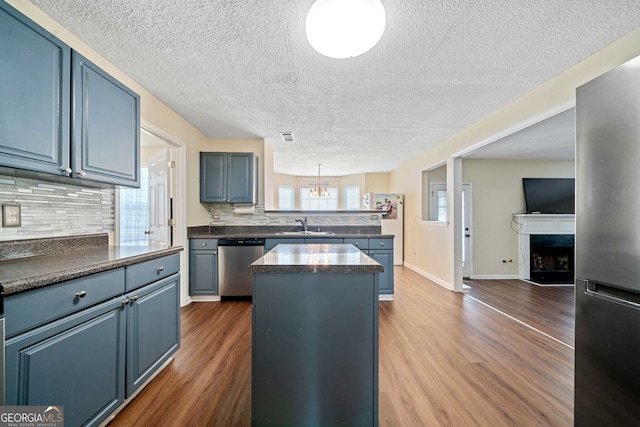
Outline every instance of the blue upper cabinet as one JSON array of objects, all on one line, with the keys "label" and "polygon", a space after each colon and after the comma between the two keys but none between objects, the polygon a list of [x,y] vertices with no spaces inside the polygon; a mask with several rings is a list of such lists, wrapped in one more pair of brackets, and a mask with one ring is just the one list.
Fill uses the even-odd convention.
[{"label": "blue upper cabinet", "polygon": [[66,174],[64,170],[70,167],[69,142],[70,102],[70,48],[52,35],[42,29],[4,2],[0,2],[0,165],[60,175]]},{"label": "blue upper cabinet", "polygon": [[140,186],[139,166],[140,160],[140,103],[139,96],[82,56],[74,51],[72,55],[73,122],[72,137],[72,166],[74,176],[89,180],[136,187]]},{"label": "blue upper cabinet", "polygon": [[0,165],[9,167],[109,184],[139,187],[140,125],[140,97],[127,88],[5,2],[0,2]]},{"label": "blue upper cabinet", "polygon": [[257,203],[258,179],[258,157],[253,153],[200,152],[200,203]]}]

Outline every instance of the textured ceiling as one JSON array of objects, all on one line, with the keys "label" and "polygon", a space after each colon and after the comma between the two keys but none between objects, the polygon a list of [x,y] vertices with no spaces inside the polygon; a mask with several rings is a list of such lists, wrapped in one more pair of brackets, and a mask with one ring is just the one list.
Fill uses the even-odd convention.
[{"label": "textured ceiling", "polygon": [[575,160],[575,142],[576,138],[575,127],[575,107],[563,112],[527,127],[502,138],[464,157],[466,158],[477,159],[537,160]]},{"label": "textured ceiling", "polygon": [[[387,172],[507,104],[640,25],[640,0],[567,0],[383,0],[387,16],[387,28],[379,44],[363,56],[344,60],[329,59],[315,52],[306,42],[304,20],[313,0],[99,0],[32,0],[33,3],[209,136],[233,138],[261,137],[274,147],[275,172],[297,175],[313,175],[321,162],[323,175],[342,175],[367,172]],[[281,140],[280,131],[293,131],[296,141],[288,144]]]}]

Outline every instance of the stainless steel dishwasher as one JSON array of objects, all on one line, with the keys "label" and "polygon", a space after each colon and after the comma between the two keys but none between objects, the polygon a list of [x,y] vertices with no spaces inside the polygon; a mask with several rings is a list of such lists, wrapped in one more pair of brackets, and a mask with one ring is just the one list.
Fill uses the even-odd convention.
[{"label": "stainless steel dishwasher", "polygon": [[264,254],[264,239],[259,239],[227,238],[218,240],[218,259],[219,293],[221,297],[243,297],[252,295],[252,275],[248,270],[248,266],[259,258]]}]

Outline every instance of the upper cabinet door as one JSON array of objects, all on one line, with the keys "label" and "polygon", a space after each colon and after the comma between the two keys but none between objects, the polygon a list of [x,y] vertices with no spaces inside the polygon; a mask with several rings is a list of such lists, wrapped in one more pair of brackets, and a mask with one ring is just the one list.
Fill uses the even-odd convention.
[{"label": "upper cabinet door", "polygon": [[72,107],[73,111],[72,142],[72,160],[73,176],[106,183],[136,187],[140,186],[139,166],[140,162],[140,103],[139,96],[82,56],[74,51],[72,55]]},{"label": "upper cabinet door", "polygon": [[0,165],[61,175],[67,175],[63,170],[69,167],[70,79],[70,48],[4,2],[0,2]]},{"label": "upper cabinet door", "polygon": [[200,152],[200,202],[227,202],[227,157],[226,153],[218,152]]},{"label": "upper cabinet door", "polygon": [[228,153],[228,201],[231,203],[257,203],[257,185],[255,181],[257,174],[257,157],[252,153]]}]

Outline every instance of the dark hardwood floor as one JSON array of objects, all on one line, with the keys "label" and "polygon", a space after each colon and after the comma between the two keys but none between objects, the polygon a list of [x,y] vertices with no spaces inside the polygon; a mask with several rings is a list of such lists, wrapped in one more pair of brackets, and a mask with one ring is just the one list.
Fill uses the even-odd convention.
[{"label": "dark hardwood floor", "polygon": [[540,286],[520,280],[465,280],[465,284],[470,286],[469,296],[473,297],[510,316],[564,343],[573,348],[574,344],[575,310],[574,304],[575,298],[573,286]]},{"label": "dark hardwood floor", "polygon": [[[503,284],[473,283],[471,292],[465,296],[447,290],[403,267],[395,267],[396,301],[380,302],[379,355],[379,426],[571,426],[573,422],[573,350],[561,342],[573,334],[572,321],[549,320],[552,316],[568,317],[573,305],[565,295],[565,307],[559,302],[555,309],[548,309],[549,303],[524,291],[521,302],[516,293],[503,300],[496,295],[504,294]],[[251,397],[251,305],[247,301],[219,303],[193,303],[182,309],[182,346],[172,363],[117,416],[109,426],[249,426]],[[516,321],[520,312],[528,313],[527,322],[536,324],[535,329]],[[540,312],[519,307],[527,304],[540,307]],[[484,304],[494,304],[499,312]],[[556,327],[544,329],[546,323]]]}]

